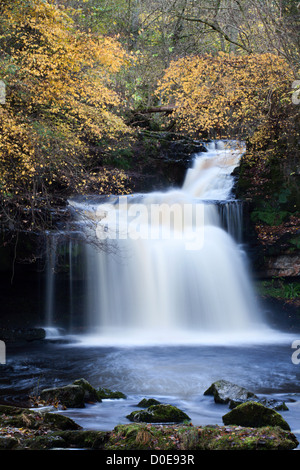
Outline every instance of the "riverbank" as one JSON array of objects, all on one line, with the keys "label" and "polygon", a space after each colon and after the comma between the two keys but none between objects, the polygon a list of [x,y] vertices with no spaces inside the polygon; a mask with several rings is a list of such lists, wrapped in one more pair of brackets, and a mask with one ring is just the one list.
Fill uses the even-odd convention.
[{"label": "riverbank", "polygon": [[294,434],[289,431],[285,431],[278,426],[274,427],[267,426],[256,428],[228,425],[224,426],[213,425],[204,427],[180,424],[170,425],[156,425],[144,423],[137,423],[117,426],[111,432],[83,430],[72,419],[59,414],[0,405],[0,450],[24,450],[77,449],[110,451],[131,450],[175,451],[204,450],[291,450],[297,447],[298,442]]}]

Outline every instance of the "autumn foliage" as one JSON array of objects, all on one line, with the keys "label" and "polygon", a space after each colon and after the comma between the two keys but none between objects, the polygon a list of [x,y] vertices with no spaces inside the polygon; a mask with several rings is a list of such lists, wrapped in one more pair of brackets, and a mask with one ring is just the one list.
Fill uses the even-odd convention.
[{"label": "autumn foliage", "polygon": [[183,58],[171,63],[157,89],[157,95],[162,99],[164,104],[173,104],[175,108],[172,118],[176,120],[177,127],[182,131],[197,135],[206,135],[210,137],[224,138],[229,137],[240,137],[244,138],[252,134],[254,129],[260,126],[277,112],[278,104],[283,104],[291,100],[289,93],[293,79],[293,73],[285,60],[273,54],[243,55],[226,54],[220,52],[217,56],[207,55]]},{"label": "autumn foliage", "polygon": [[[99,166],[99,146],[104,138],[108,142],[129,131],[117,111],[121,101],[113,88],[112,78],[129,60],[124,50],[115,38],[96,35],[76,29],[69,15],[52,1],[33,0],[27,1],[13,0],[1,2],[0,51],[0,78],[6,85],[6,102],[0,106],[0,196],[3,208],[2,221],[9,221],[16,224],[23,222],[37,226],[42,207],[52,203],[57,196],[85,191],[94,186],[99,192],[124,191],[125,175]],[[44,219],[40,216],[41,225]]]}]

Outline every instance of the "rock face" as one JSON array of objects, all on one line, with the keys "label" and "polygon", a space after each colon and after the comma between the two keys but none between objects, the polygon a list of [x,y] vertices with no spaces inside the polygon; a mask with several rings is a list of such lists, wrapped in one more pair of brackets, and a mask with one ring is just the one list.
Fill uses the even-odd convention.
[{"label": "rock face", "polygon": [[144,410],[133,411],[127,418],[131,421],[137,422],[160,423],[180,423],[186,421],[190,421],[190,417],[185,413],[176,407],[168,404],[160,404],[158,405],[152,405]]},{"label": "rock face", "polygon": [[223,416],[222,418],[225,425],[238,425],[246,427],[262,427],[266,426],[279,427],[284,430],[290,431],[290,428],[288,424],[282,417],[279,413],[259,403],[250,401],[239,405],[235,408]]},{"label": "rock face", "polygon": [[0,339],[8,343],[23,342],[29,342],[33,341],[42,340],[46,338],[46,331],[42,328],[0,328]]},{"label": "rock face", "polygon": [[282,255],[269,257],[266,264],[266,270],[269,277],[300,277],[300,255],[294,254],[280,254]]},{"label": "rock face", "polygon": [[213,383],[204,393],[204,395],[212,395],[216,403],[225,404],[229,404],[229,408],[232,409],[241,404],[250,401],[254,401],[262,404],[270,408],[278,410],[288,410],[288,408],[284,402],[278,400],[265,398],[260,398],[250,391],[245,388],[230,382],[222,379]]}]

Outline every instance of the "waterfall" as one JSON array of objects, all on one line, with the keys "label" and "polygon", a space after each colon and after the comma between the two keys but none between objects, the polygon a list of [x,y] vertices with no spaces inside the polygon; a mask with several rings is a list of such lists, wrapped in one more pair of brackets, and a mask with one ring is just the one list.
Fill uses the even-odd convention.
[{"label": "waterfall", "polygon": [[239,245],[241,234],[241,205],[231,199],[234,180],[232,174],[245,150],[244,146],[236,142],[217,141],[207,145],[207,151],[195,156],[193,167],[188,170],[182,187],[165,191],[108,198],[93,199],[82,201],[71,200],[70,204],[87,237],[94,242],[85,244],[85,261],[87,269],[86,321],[91,335],[101,342],[119,340],[127,343],[198,341],[207,340],[219,334],[238,337],[259,331],[263,324],[245,262],[245,254]]}]

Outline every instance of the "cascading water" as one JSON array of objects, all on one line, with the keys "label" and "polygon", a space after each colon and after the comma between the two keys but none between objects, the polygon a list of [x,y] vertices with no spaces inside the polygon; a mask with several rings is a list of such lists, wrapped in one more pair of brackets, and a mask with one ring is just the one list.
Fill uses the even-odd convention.
[{"label": "cascading water", "polygon": [[[96,243],[86,243],[85,250],[87,273],[87,295],[86,318],[91,337],[101,344],[118,342],[132,344],[218,341],[220,337],[235,338],[242,342],[244,337],[259,335],[264,328],[245,264],[245,255],[235,240],[240,238],[240,204],[229,205],[234,181],[232,172],[239,163],[244,147],[237,143],[220,141],[208,144],[207,151],[196,156],[193,167],[189,169],[181,189],[111,198],[99,201],[70,202],[76,212],[78,221],[87,236]],[[219,203],[225,204],[220,213]]]}]

